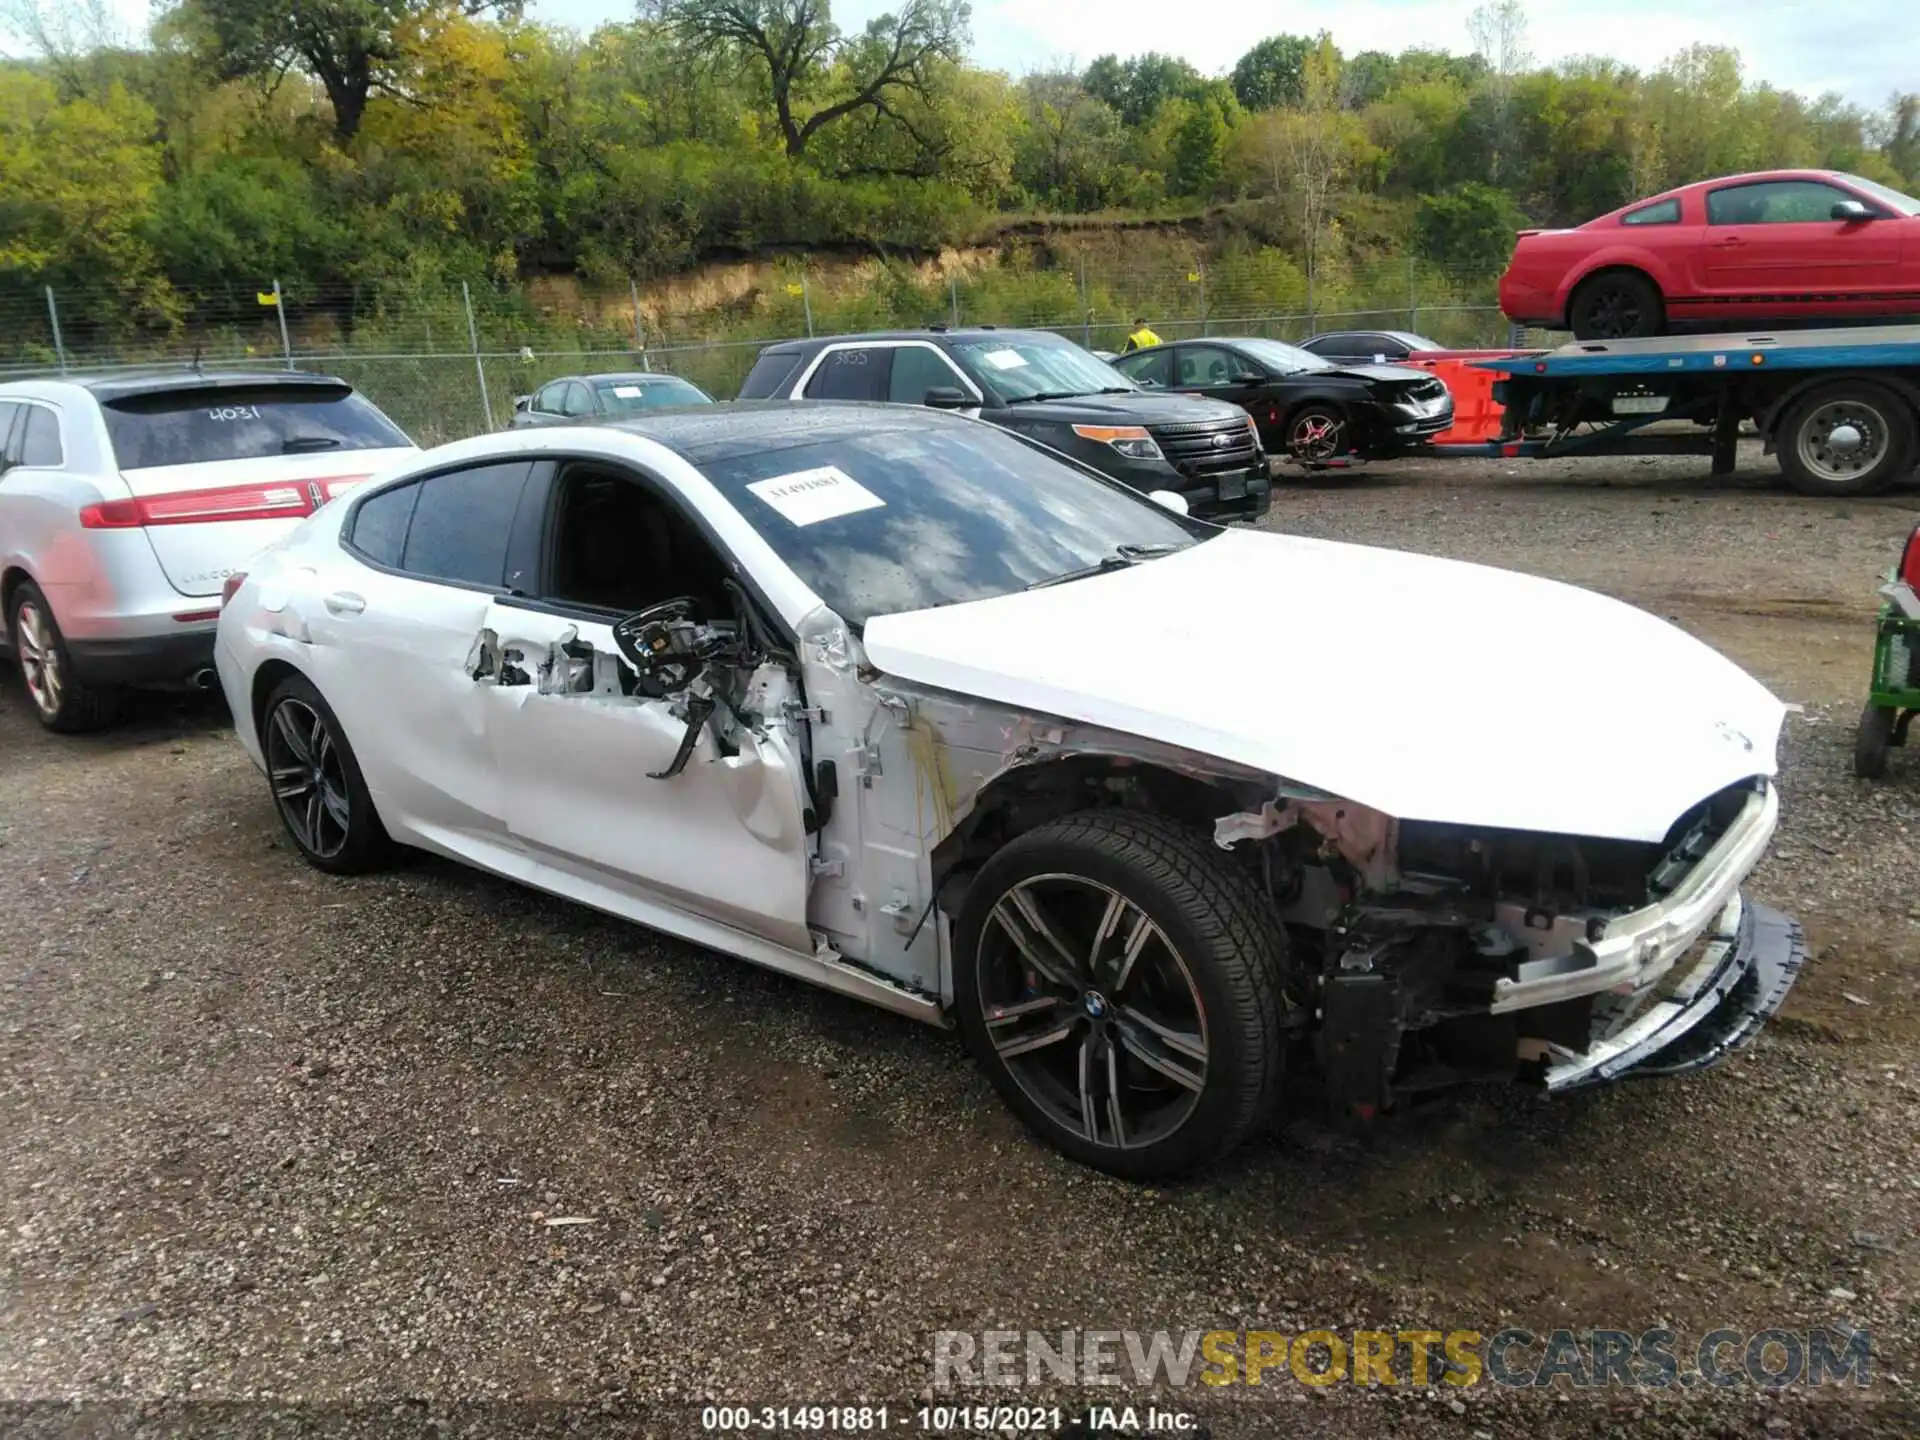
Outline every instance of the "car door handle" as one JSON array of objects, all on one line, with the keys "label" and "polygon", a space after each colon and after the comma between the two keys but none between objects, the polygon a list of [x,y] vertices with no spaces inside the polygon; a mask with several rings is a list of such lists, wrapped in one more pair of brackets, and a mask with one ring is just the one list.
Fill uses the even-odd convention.
[{"label": "car door handle", "polygon": [[1741,237],[1737,236],[1727,236],[1721,238],[1716,242],[1719,247],[1738,247],[1745,243]]},{"label": "car door handle", "polygon": [[365,598],[356,593],[341,591],[332,593],[326,596],[323,603],[328,611],[337,616],[362,614],[366,607]]}]

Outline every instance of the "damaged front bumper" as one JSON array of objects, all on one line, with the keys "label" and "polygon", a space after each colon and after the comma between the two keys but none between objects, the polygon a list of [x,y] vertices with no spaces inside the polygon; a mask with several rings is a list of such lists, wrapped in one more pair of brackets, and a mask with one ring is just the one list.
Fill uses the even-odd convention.
[{"label": "damaged front bumper", "polygon": [[[1746,1043],[1781,1006],[1805,959],[1804,937],[1797,924],[1779,911],[1744,900],[1739,887],[1761,858],[1779,821],[1778,793],[1770,783],[1751,792],[1733,822],[1670,894],[1658,902],[1609,922],[1601,935],[1575,944],[1567,954],[1528,962],[1496,983],[1492,1011],[1518,1015],[1534,1008],[1587,997],[1592,1004],[1592,1038],[1579,1052],[1547,1040],[1528,1042],[1529,1057],[1541,1065],[1544,1084],[1550,1094],[1633,1075],[1669,1074],[1709,1066]],[[1697,947],[1698,955],[1683,972],[1674,972]]]},{"label": "damaged front bumper", "polygon": [[1510,1013],[1587,996],[1606,995],[1629,997],[1646,993],[1692,947],[1738,895],[1739,886],[1758,863],[1779,821],[1779,803],[1776,789],[1769,783],[1749,794],[1738,816],[1665,899],[1608,922],[1600,937],[1575,943],[1568,953],[1529,961],[1495,983],[1491,1012]]},{"label": "damaged front bumper", "polygon": [[1675,986],[1636,1012],[1596,1007],[1595,1038],[1583,1053],[1543,1044],[1544,1086],[1550,1094],[1623,1078],[1675,1074],[1711,1066],[1745,1045],[1780,1008],[1806,959],[1805,939],[1798,923],[1775,909],[1746,901],[1737,891],[1724,907],[1700,957]]}]

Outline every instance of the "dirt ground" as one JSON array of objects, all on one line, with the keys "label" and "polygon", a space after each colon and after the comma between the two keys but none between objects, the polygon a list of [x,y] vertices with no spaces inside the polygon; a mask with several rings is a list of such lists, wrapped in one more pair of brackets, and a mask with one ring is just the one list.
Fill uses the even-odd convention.
[{"label": "dirt ground", "polygon": [[[1460,1096],[1396,1117],[1354,1142],[1297,1116],[1202,1180],[1150,1189],[1107,1180],[1043,1151],[1004,1113],[954,1038],[430,859],[363,881],[331,881],[298,862],[219,710],[160,699],[109,735],[57,742],[37,732],[12,675],[0,681],[0,1400],[111,1402],[105,1411],[15,1408],[0,1427],[59,1434],[71,1415],[237,1434],[278,1413],[356,1433],[699,1433],[701,1401],[918,1403],[931,1384],[935,1330],[1478,1330],[1868,1331],[1873,1383],[1815,1394],[1681,1386],[1649,1391],[1268,1384],[1215,1394],[1025,1390],[960,1399],[1146,1405],[1201,1413],[1212,1435],[1913,1435],[1920,1364],[1920,893],[1920,755],[1874,785],[1850,776],[1851,733],[1867,677],[1874,585],[1920,513],[1920,492],[1842,503],[1797,498],[1757,456],[1735,477],[1708,482],[1701,462],[1409,463],[1281,492],[1272,527],[1504,565],[1601,589],[1664,615],[1728,652],[1796,706],[1784,750],[1783,829],[1751,890],[1804,922],[1814,954],[1780,1021],[1720,1070],[1549,1102],[1506,1089]],[[1593,672],[1573,653],[1520,656],[1487,687],[1554,685],[1570,705],[1659,705],[1628,676]],[[1354,676],[1421,723],[1418,701],[1393,687],[1395,651],[1421,643],[1417,602],[1402,634],[1355,636]]]}]

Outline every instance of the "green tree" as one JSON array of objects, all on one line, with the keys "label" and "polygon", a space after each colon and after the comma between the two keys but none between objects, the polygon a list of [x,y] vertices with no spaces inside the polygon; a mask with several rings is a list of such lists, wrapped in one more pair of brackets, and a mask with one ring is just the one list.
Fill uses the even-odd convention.
[{"label": "green tree", "polygon": [[1920,94],[1894,95],[1877,124],[1877,141],[1880,152],[1894,172],[1907,182],[1920,182]]},{"label": "green tree", "polygon": [[1282,33],[1261,40],[1240,57],[1232,69],[1230,79],[1233,91],[1240,104],[1251,112],[1285,105],[1299,105],[1303,95],[1303,68],[1316,43],[1309,37]]},{"label": "green tree", "polygon": [[1118,114],[1083,88],[1078,75],[1056,71],[1031,74],[1020,81],[1019,98],[1025,124],[1014,158],[1014,180],[1025,192],[1048,206],[1069,210],[1092,210],[1113,201],[1124,133]]},{"label": "green tree", "polygon": [[1174,133],[1168,179],[1170,189],[1176,194],[1200,198],[1211,198],[1218,188],[1225,170],[1230,129],[1227,117],[1217,97],[1206,96],[1185,103],[1186,112]]},{"label": "green tree", "polygon": [[696,57],[725,59],[754,68],[767,89],[787,155],[798,159],[821,130],[850,117],[884,117],[911,130],[900,100],[905,95],[925,97],[936,68],[963,62],[971,7],[962,0],[905,0],[897,11],[874,17],[859,34],[846,35],[833,23],[827,0],[649,0],[649,7]]},{"label": "green tree", "polygon": [[0,66],[0,195],[0,272],[16,282],[114,294],[127,319],[168,319],[176,312],[176,298],[145,235],[162,181],[162,153],[154,137],[155,117],[150,107],[116,84],[97,100],[79,96],[62,102],[52,81],[29,70]]},{"label": "green tree", "polygon": [[1086,70],[1081,83],[1088,92],[1114,110],[1128,127],[1140,127],[1150,122],[1163,105],[1174,99],[1186,97],[1205,86],[1204,78],[1187,61],[1153,51],[1123,61],[1111,54],[1098,57]]},{"label": "green tree", "polygon": [[1467,182],[1444,194],[1422,198],[1416,213],[1416,230],[1423,255],[1439,264],[1478,277],[1496,274],[1504,265],[1512,251],[1514,233],[1526,223],[1512,196],[1503,190],[1480,182]]},{"label": "green tree", "polygon": [[[223,79],[263,77],[274,80],[290,69],[302,69],[322,86],[332,111],[335,141],[344,149],[354,141],[372,94],[407,94],[402,33],[448,5],[445,0],[175,0],[161,20],[161,34],[184,40]],[[522,0],[463,0],[455,8],[470,16],[493,12],[518,15]]]}]

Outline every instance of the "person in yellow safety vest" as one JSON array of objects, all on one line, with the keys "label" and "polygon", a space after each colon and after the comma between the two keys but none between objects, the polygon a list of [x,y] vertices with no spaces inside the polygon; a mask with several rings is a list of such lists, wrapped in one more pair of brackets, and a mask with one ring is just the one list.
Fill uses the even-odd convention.
[{"label": "person in yellow safety vest", "polygon": [[1123,353],[1158,345],[1162,343],[1160,337],[1150,329],[1144,317],[1136,317],[1134,323],[1136,328],[1127,338]]}]

